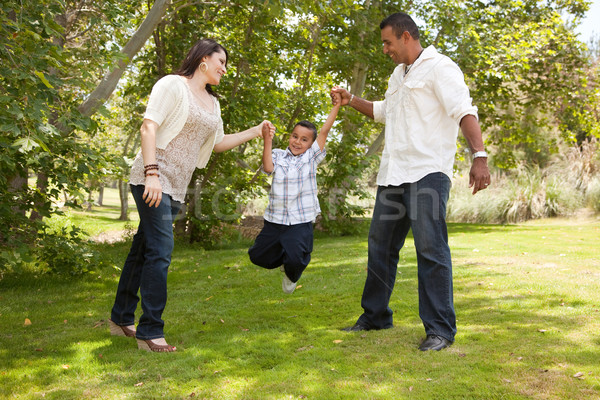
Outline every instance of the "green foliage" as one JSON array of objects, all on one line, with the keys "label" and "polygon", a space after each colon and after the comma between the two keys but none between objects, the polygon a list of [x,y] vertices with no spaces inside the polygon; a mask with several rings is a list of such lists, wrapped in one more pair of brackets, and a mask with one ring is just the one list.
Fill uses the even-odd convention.
[{"label": "green foliage", "polygon": [[[87,198],[85,194],[110,179],[127,179],[130,161],[139,148],[139,128],[149,91],[158,78],[175,70],[192,44],[201,37],[214,37],[230,51],[228,73],[218,88],[226,134],[241,131],[268,118],[277,128],[276,147],[285,147],[289,130],[300,118],[322,123],[330,107],[328,93],[332,85],[341,84],[366,99],[381,100],[394,65],[381,51],[378,25],[383,17],[399,10],[413,14],[421,24],[423,46],[432,44],[459,63],[471,88],[490,151],[497,166],[507,169],[533,163],[544,169],[564,143],[584,143],[587,138],[600,135],[597,53],[580,43],[561,15],[568,11],[577,23],[589,6],[584,0],[464,2],[448,1],[340,1],[332,2],[243,0],[225,3],[205,2],[174,3],[121,82],[118,95],[93,119],[80,114],[77,107],[101,80],[124,56],[118,52],[145,16],[150,5],[129,0],[73,1],[45,0],[34,2],[4,1],[0,7],[0,193],[0,243],[7,244],[11,227],[36,231],[31,220],[54,214],[64,195],[68,202],[80,204]],[[258,174],[263,144],[257,139],[212,159],[207,169],[197,172],[190,188],[189,200],[195,203],[181,224],[188,240],[214,243],[224,222],[237,219],[246,202],[265,193],[269,182]],[[350,201],[368,196],[364,183],[377,161],[377,148],[372,144],[382,128],[352,110],[343,110],[327,144],[328,155],[319,172],[320,197],[323,210],[323,226],[333,232],[352,232],[352,219],[364,211]],[[24,184],[30,176],[36,176],[35,187]],[[36,235],[26,237],[32,245]]]},{"label": "green foliage", "polygon": [[[542,3],[535,0],[522,1],[502,0],[490,4],[482,1],[470,2],[435,2],[426,7],[424,16],[428,27],[435,27],[435,31],[429,33],[429,40],[460,65],[472,90],[473,101],[478,107],[483,130],[487,133],[487,141],[494,149],[496,166],[512,168],[524,161],[530,162],[532,154],[546,154],[558,151],[557,139],[572,142],[599,135],[598,120],[598,92],[596,67],[592,67],[584,44],[578,41],[572,30],[567,27],[560,13],[567,11],[580,18],[589,5],[584,1],[561,1]],[[560,136],[551,133],[558,126]],[[536,160],[543,166],[543,160]]]},{"label": "green foliage", "polygon": [[[380,161],[375,157],[366,158],[366,154],[370,137],[364,133],[369,128],[365,126],[363,133],[352,130],[345,131],[343,138],[335,138],[327,144],[327,155],[325,165],[321,167],[318,176],[318,182],[320,187],[319,198],[322,211],[321,225],[327,230],[334,234],[347,234],[356,233],[357,225],[353,219],[365,216],[366,210],[357,204],[362,200],[372,197],[367,189],[367,184],[362,177],[371,165]],[[349,201],[351,197],[357,201],[353,202]]]},{"label": "green foliage", "polygon": [[[118,59],[118,43],[123,39],[118,31],[129,26],[127,21],[131,15],[131,2],[104,1],[100,2],[58,1],[48,0],[24,3],[10,0],[2,3],[0,17],[0,103],[0,212],[3,223],[0,227],[0,245],[6,246],[7,254],[26,254],[22,246],[45,246],[44,253],[32,254],[41,268],[58,273],[77,269],[76,265],[89,257],[86,252],[80,253],[74,230],[69,230],[58,236],[46,233],[44,223],[39,220],[55,213],[63,195],[70,202],[81,204],[85,198],[84,193],[111,172],[109,165],[110,156],[105,147],[91,140],[99,129],[97,121],[83,115],[77,110],[86,95]],[[28,235],[16,235],[22,242],[14,248],[14,231],[28,231]],[[31,186],[26,183],[31,176],[35,178]],[[12,260],[17,264],[22,257],[15,256]]]},{"label": "green foliage", "polygon": [[35,244],[35,251],[34,256],[36,259],[37,269],[54,275],[69,276],[81,275],[88,272],[93,268],[100,267],[102,264],[99,259],[99,255],[92,251],[81,238],[79,229],[75,227],[64,228],[59,232],[50,232],[44,231]]},{"label": "green foliage", "polygon": [[33,274],[37,276],[47,274],[67,277],[80,276],[104,265],[99,253],[92,249],[87,242],[83,239],[81,230],[74,226],[64,227],[57,231],[52,231],[45,225],[40,224],[40,232],[31,240],[13,241],[0,252],[0,278],[6,274],[14,275]]}]

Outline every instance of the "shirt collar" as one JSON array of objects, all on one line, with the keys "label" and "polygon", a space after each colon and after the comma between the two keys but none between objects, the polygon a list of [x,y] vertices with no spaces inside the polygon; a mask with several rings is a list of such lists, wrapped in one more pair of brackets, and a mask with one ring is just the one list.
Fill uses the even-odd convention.
[{"label": "shirt collar", "polygon": [[[312,147],[312,146],[310,147],[304,152],[302,154],[296,155],[293,154],[288,146],[286,149],[286,155],[290,157],[298,159],[301,158],[307,154],[308,152]],[[316,143],[316,139],[313,144]]]},{"label": "shirt collar", "polygon": [[[414,63],[411,68],[412,69],[416,68],[422,63],[426,60],[436,57],[438,53],[436,49],[433,45],[431,45],[424,49],[422,53]],[[395,76],[396,74],[400,77],[404,76],[404,72],[406,64],[402,63],[397,65],[393,73]]]},{"label": "shirt collar", "polygon": [[286,149],[286,155],[288,156],[295,157],[299,157],[295,155],[294,155],[289,147],[289,145]]}]

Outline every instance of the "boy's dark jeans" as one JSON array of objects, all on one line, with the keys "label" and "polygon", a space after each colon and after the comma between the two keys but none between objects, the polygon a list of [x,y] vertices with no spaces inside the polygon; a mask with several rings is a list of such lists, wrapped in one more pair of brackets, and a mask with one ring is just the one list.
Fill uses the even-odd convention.
[{"label": "boy's dark jeans", "polygon": [[293,282],[297,282],[310,261],[313,248],[313,226],[312,222],[293,225],[284,225],[272,223],[265,219],[263,228],[257,237],[254,244],[248,251],[251,262],[263,268],[272,269],[284,265],[286,275]]}]

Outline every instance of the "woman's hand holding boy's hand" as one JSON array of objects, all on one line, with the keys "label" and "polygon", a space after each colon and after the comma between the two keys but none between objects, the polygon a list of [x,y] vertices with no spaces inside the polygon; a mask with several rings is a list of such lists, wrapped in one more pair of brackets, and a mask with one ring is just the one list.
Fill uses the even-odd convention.
[{"label": "woman's hand holding boy's hand", "polygon": [[272,140],[274,136],[275,132],[275,128],[273,124],[269,121],[268,120],[264,120],[259,126],[260,134],[263,138],[263,140]]}]

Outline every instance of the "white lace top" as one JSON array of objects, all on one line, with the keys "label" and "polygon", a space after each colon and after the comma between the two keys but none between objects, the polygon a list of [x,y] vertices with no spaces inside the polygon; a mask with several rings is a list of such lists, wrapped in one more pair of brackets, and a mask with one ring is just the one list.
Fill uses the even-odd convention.
[{"label": "white lace top", "polygon": [[[188,186],[198,162],[198,155],[203,144],[210,138],[214,137],[216,131],[221,123],[221,118],[216,112],[219,105],[215,98],[211,96],[214,104],[214,112],[212,113],[200,106],[188,87],[189,111],[187,119],[180,133],[172,139],[164,150],[159,148],[156,149],[156,159],[159,166],[160,181],[162,188],[162,192],[171,196],[173,200],[184,202]],[[130,175],[130,185],[145,185],[143,157],[140,149],[133,163]]]}]

